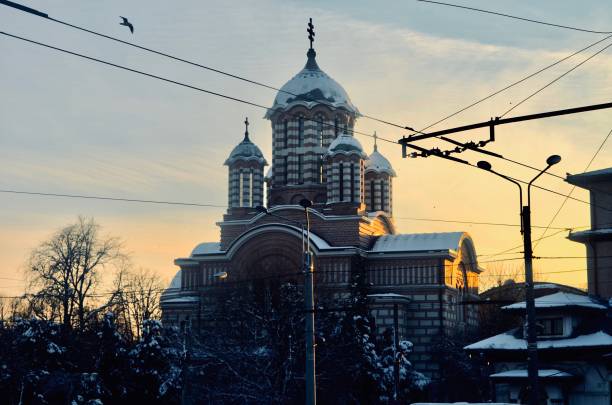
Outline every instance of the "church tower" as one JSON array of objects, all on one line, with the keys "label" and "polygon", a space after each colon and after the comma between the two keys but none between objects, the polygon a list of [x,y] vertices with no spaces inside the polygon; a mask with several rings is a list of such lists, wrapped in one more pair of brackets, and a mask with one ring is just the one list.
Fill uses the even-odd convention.
[{"label": "church tower", "polygon": [[248,124],[248,117],[245,121],[245,133],[243,141],[238,144],[232,151],[224,164],[228,167],[228,212],[236,208],[247,207],[255,207],[263,204],[263,171],[264,167],[267,163],[260,149],[249,139]]},{"label": "church tower", "polygon": [[364,161],[367,157],[361,145],[357,139],[350,135],[346,134],[342,134],[335,139],[330,146],[325,158],[325,165],[327,181],[327,205],[334,205],[340,204],[344,205],[357,207],[358,211],[362,211],[364,207]]},{"label": "church tower", "polygon": [[269,206],[295,204],[305,197],[321,207],[328,202],[327,172],[324,168],[324,161],[330,145],[340,134],[351,133],[356,119],[359,115],[359,111],[351,102],[345,90],[319,67],[316,60],[316,52],[312,46],[313,36],[310,36],[310,47],[307,53],[307,61],[305,67],[281,88],[266,116],[272,123],[272,173],[266,180],[269,192],[268,198]]},{"label": "church tower", "polygon": [[392,178],[397,176],[395,172],[387,158],[382,155],[378,150],[376,141],[377,137],[375,132],[374,137],[375,141],[374,145],[374,149],[372,153],[365,162],[365,202],[367,212],[376,212],[381,211],[385,212],[388,216],[392,217]]}]

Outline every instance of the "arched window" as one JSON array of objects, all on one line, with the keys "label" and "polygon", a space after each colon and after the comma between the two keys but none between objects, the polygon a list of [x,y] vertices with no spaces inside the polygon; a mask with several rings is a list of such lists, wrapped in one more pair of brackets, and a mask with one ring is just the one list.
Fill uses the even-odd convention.
[{"label": "arched window", "polygon": [[300,147],[304,145],[304,119],[301,115],[298,119],[298,146]]}]

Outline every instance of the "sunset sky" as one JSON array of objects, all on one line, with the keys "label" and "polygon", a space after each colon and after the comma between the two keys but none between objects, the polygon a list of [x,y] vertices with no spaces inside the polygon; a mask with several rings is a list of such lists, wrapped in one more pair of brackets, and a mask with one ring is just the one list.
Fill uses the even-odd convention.
[{"label": "sunset sky", "polygon": [[[308,43],[305,24],[311,16],[315,25],[318,66],[342,85],[362,113],[419,129],[606,36],[563,29],[416,1],[249,1],[237,2],[187,1],[29,1],[23,3],[47,13],[52,17],[280,88],[305,65]],[[249,116],[251,138],[271,161],[271,128],[262,110],[89,61],[0,35],[0,189],[226,205],[227,173],[223,163],[233,146],[242,139],[244,117]],[[14,295],[24,293],[23,268],[30,251],[60,228],[75,221],[78,215],[94,217],[105,234],[120,237],[135,266],[151,268],[167,280],[175,274],[174,258],[187,256],[198,242],[218,240],[222,209],[0,194],[0,295]],[[518,227],[418,221],[413,218],[519,224],[516,187],[484,171],[435,158],[402,159],[400,146],[380,141],[378,149],[390,159],[398,175],[394,184],[394,214],[399,233],[466,231],[473,237],[478,255],[493,254],[521,244]],[[94,36],[0,5],[0,30],[270,107],[275,92]],[[612,127],[612,110],[600,111],[498,127],[497,140],[486,148],[523,163],[544,168],[547,156],[558,153],[564,160],[550,171],[560,175],[582,172]],[[612,50],[597,56],[511,112],[509,116],[608,102],[612,88]],[[612,31],[608,1],[477,1],[456,3],[553,23],[600,31]],[[433,128],[440,129],[482,121],[502,114],[518,102],[608,44],[611,39]],[[535,260],[541,280],[586,287],[586,259]],[[537,256],[585,256],[584,246],[568,241],[566,230],[541,241],[534,250]],[[533,225],[546,226],[563,201],[563,197],[535,189],[532,198]],[[551,226],[578,227],[589,225],[589,205],[569,200]],[[408,132],[361,117],[355,129],[396,141]],[[529,181],[537,172],[497,159],[487,158],[498,171]],[[591,171],[612,166],[612,139],[592,163]],[[543,176],[537,184],[564,194],[572,187],[555,177]],[[487,139],[487,129],[456,134],[458,141]],[[134,35],[119,24],[121,14],[135,25]],[[371,138],[356,135],[369,154],[373,146]],[[485,156],[467,152],[461,156],[474,164]],[[482,263],[492,275],[500,271],[501,263]],[[516,254],[480,258],[483,262],[521,256]],[[577,189],[572,196],[588,201],[587,192]],[[449,147],[437,140],[421,145]],[[543,229],[534,229],[535,240]]]}]

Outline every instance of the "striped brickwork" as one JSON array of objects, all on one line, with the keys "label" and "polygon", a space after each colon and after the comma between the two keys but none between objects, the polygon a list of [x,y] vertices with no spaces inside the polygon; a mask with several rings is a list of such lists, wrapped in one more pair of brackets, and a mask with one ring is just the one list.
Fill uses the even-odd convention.
[{"label": "striped brickwork", "polygon": [[392,216],[392,206],[393,202],[392,189],[392,177],[385,173],[369,172],[365,174],[365,201],[367,212],[384,211],[389,215]]},{"label": "striped brickwork", "polygon": [[361,204],[364,202],[365,193],[364,188],[364,163],[360,156],[356,154],[352,155],[346,155],[341,154],[331,157],[327,157],[325,164],[325,168],[327,175],[327,199],[328,204],[341,202],[345,202]]},{"label": "striped brickwork", "polygon": [[236,161],[229,167],[228,190],[228,204],[229,208],[244,207],[254,207],[263,204],[263,164],[253,161]]},{"label": "striped brickwork", "polygon": [[[273,132],[272,141],[272,155],[273,168],[268,200],[273,205],[277,202],[288,203],[294,199],[292,188],[296,186],[318,186],[327,184],[327,172],[324,168],[324,157],[331,142],[343,131],[352,130],[354,123],[354,117],[341,110],[336,111],[329,107],[321,105],[311,109],[301,106],[296,107],[287,112],[275,114],[271,119]],[[302,190],[301,193],[307,195],[312,194]]]}]

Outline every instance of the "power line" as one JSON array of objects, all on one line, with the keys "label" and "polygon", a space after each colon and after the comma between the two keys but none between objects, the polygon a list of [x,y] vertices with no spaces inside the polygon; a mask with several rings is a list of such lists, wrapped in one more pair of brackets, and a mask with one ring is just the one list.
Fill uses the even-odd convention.
[{"label": "power line", "polygon": [[[504,227],[520,227],[520,224],[500,223],[488,222],[466,221],[457,220],[441,219],[424,218],[408,217],[393,217],[399,220],[420,221],[431,222],[454,223],[476,225],[503,226]],[[550,229],[563,230],[569,230],[582,227],[556,227]],[[544,226],[532,225],[532,228],[547,228]]]},{"label": "power line", "polygon": [[502,114],[499,118],[502,118],[515,109],[533,97],[570,73],[578,68],[598,55],[610,47],[612,43],[607,45],[601,49],[579,63],[556,78],[542,87],[525,98]]},{"label": "power line", "polygon": [[141,203],[188,206],[222,208],[228,208],[224,205],[193,203],[187,202],[167,201],[155,200],[133,199],[117,197],[96,196],[72,194],[48,193],[40,192],[24,191],[0,189],[0,193],[5,193],[25,195],[47,196],[54,197],[101,200],[117,201]]},{"label": "power line", "polygon": [[495,15],[518,20],[554,27],[583,32],[587,33],[602,34],[611,34],[612,32],[600,31],[585,29],[569,26],[545,22],[543,21],[525,18],[516,16],[482,9],[465,6],[442,2],[429,0],[416,0],[422,2],[435,4],[458,8],[463,9],[489,14]]},{"label": "power line", "polygon": [[587,50],[612,37],[612,34],[602,39],[592,43],[583,48],[536,71],[494,92],[489,95],[474,102],[437,121],[430,124],[418,131],[414,131],[420,133],[461,113],[493,97],[517,85],[522,83],[535,76]]},{"label": "power line", "polygon": [[[494,254],[482,254],[477,256],[482,257],[488,256],[487,257],[503,255],[516,249],[524,247],[523,246],[522,242],[521,244]],[[533,241],[535,242],[555,236],[562,232],[566,231],[564,230],[560,230],[556,232],[555,233],[544,236],[541,237]]]},{"label": "power line", "polygon": [[[4,4],[30,13],[45,18],[46,20],[54,22],[113,41],[167,58],[194,66],[219,74],[265,88],[290,95],[294,97],[300,97],[312,101],[321,101],[318,99],[303,95],[299,95],[289,91],[258,81],[250,79],[231,73],[169,54],[147,47],[143,46],[92,30],[51,17],[46,14],[26,7],[27,11],[21,6],[14,3],[8,5],[6,1],[0,1],[0,4]],[[395,127],[412,131],[416,131],[414,128],[407,126],[390,122],[379,118],[364,114],[361,114],[362,117],[381,123]]]},{"label": "power line", "polygon": [[[120,69],[162,81],[208,94],[262,109],[267,111],[268,107],[254,102],[216,92],[192,85],[174,80],[128,67],[68,50],[8,33],[0,30],[0,34],[16,39],[74,56]],[[352,133],[374,138],[374,135],[346,128],[345,131]],[[331,124],[314,118],[310,120],[326,126],[336,128],[336,124]],[[397,142],[377,135],[377,139],[390,143],[397,144]]]},{"label": "power line", "polygon": [[[584,170],[583,173],[587,172],[593,162],[599,153],[602,149],[612,133],[612,128],[605,137],[604,139],[597,149],[587,165]],[[546,235],[548,229],[551,229],[551,226],[557,217],[558,215],[565,205],[568,199],[568,197],[566,197],[560,206],[555,213],[545,229],[542,234],[541,237]],[[567,196],[570,196],[576,188],[576,185],[573,185]],[[534,247],[537,247],[537,241]]]},{"label": "power line", "polygon": [[[174,201],[155,200],[145,199],[134,199],[119,197],[98,196],[74,194],[52,193],[14,190],[8,189],[0,189],[0,193],[6,193],[11,194],[50,197],[85,199],[125,202],[152,204],[174,205],[185,206],[205,207],[210,208],[229,208],[225,205],[206,203],[201,203]],[[516,224],[456,220],[443,219],[404,217],[395,217],[397,219],[404,220],[432,222],[453,223],[494,226],[515,227],[521,226]],[[570,231],[575,229],[587,227],[586,225],[579,227],[553,227],[549,229],[565,231]],[[543,226],[533,225],[534,228],[546,228]]]}]

